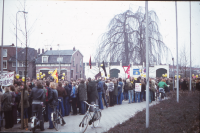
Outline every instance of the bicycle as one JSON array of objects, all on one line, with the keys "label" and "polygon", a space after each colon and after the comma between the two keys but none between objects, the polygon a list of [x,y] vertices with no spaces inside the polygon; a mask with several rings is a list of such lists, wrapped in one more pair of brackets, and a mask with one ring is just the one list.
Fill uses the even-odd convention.
[{"label": "bicycle", "polygon": [[[57,108],[54,109],[54,112],[51,113],[51,119],[54,127],[57,132],[60,128],[60,124],[63,125],[67,124],[66,123],[63,118],[60,112],[59,112]],[[57,100],[61,102],[61,100],[59,99]]]},{"label": "bicycle", "polygon": [[[38,115],[37,112],[33,112],[35,115],[29,119],[32,119],[31,123],[31,127],[30,131],[32,131],[34,133],[36,129],[40,129],[40,122],[37,116]],[[42,110],[42,116],[43,118],[43,114],[45,110],[45,107],[43,107]]]},{"label": "bicycle", "polygon": [[[79,125],[80,129],[81,130],[79,131],[84,133],[86,130],[88,126],[88,124],[90,125],[92,124],[94,129],[96,127],[99,125],[102,114],[101,116],[101,109],[100,111],[99,106],[94,104],[95,105],[88,104],[85,100],[84,102],[89,106],[87,111],[85,115]],[[89,110],[92,105],[94,108],[94,110],[93,117]],[[88,117],[90,117],[90,119],[88,122]]]}]

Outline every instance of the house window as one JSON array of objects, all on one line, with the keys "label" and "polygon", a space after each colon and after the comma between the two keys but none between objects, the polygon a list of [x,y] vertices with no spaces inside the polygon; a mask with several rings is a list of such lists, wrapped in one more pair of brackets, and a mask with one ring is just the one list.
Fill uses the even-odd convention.
[{"label": "house window", "polygon": [[12,67],[16,67],[16,62],[12,62]]},{"label": "house window", "polygon": [[7,60],[3,60],[3,69],[7,69]]},{"label": "house window", "polygon": [[3,57],[7,57],[7,49],[3,49]]},{"label": "house window", "polygon": [[76,64],[76,72],[78,72],[78,64]]},{"label": "house window", "polygon": [[58,57],[57,60],[57,62],[63,62],[63,57]]},{"label": "house window", "polygon": [[82,67],[82,58],[80,61],[80,67]]},{"label": "house window", "polygon": [[48,63],[48,56],[43,56],[42,59],[43,64],[44,63]]},{"label": "house window", "polygon": [[23,62],[19,62],[18,65],[18,67],[23,67]]},{"label": "house window", "polygon": [[[20,77],[24,77],[25,75],[25,71],[20,70],[19,73]],[[27,72],[26,77],[28,77],[28,73]]]},{"label": "house window", "polygon": [[71,70],[71,78],[73,78],[73,70]]},{"label": "house window", "polygon": [[75,65],[75,58],[73,56],[73,68]]}]

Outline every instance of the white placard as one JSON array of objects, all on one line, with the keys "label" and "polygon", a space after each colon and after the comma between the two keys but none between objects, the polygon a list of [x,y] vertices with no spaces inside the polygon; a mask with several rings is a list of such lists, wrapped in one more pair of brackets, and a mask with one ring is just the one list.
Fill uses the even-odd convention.
[{"label": "white placard", "polygon": [[141,83],[135,83],[135,92],[141,92]]},{"label": "white placard", "polygon": [[14,76],[14,72],[10,72],[6,73],[0,74],[0,85],[2,86],[6,86],[13,85]]}]

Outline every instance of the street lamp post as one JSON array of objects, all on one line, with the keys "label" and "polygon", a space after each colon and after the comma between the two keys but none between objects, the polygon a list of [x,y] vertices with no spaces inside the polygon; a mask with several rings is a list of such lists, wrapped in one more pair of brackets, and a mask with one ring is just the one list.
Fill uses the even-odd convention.
[{"label": "street lamp post", "polygon": [[17,63],[17,14],[20,12],[22,12],[26,14],[29,12],[22,11],[18,11],[16,14],[16,74],[18,74],[18,70],[17,65],[18,61]]},{"label": "street lamp post", "polygon": [[173,92],[174,90],[174,57],[172,58],[173,62]]}]

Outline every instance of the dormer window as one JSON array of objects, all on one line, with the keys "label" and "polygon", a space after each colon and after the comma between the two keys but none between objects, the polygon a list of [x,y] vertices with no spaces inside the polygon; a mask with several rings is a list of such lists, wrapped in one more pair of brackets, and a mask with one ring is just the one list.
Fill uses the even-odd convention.
[{"label": "dormer window", "polygon": [[42,56],[42,63],[48,63],[48,56]]},{"label": "dormer window", "polygon": [[63,57],[58,57],[57,60],[57,62],[63,62]]}]

